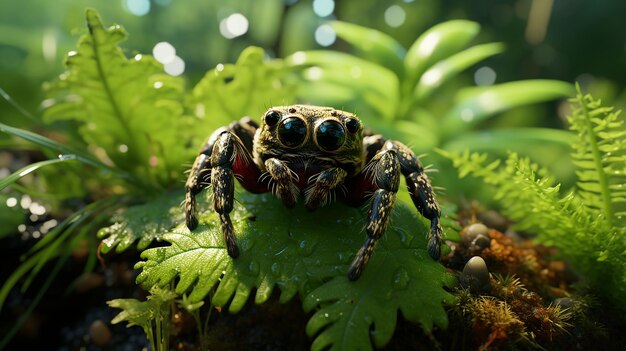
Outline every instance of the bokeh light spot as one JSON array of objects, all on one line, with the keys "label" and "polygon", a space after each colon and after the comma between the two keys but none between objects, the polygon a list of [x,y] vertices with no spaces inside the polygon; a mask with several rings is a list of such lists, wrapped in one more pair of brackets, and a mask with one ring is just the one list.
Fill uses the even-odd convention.
[{"label": "bokeh light spot", "polygon": [[221,21],[219,26],[220,32],[225,38],[230,39],[243,35],[248,31],[249,26],[249,22],[247,18],[243,15],[239,13],[235,13],[225,18]]},{"label": "bokeh light spot", "polygon": [[333,0],[314,0],[313,3],[313,10],[315,14],[321,17],[326,17],[332,14],[334,10],[335,6],[335,4]]},{"label": "bokeh light spot", "polygon": [[182,74],[184,72],[185,68],[185,64],[183,60],[178,56],[175,56],[173,60],[164,65],[164,69],[166,73],[172,76],[178,76]]},{"label": "bokeh light spot", "polygon": [[6,205],[11,208],[16,206],[17,204],[17,199],[13,197],[11,197],[6,200]]},{"label": "bokeh light spot", "polygon": [[321,25],[316,29],[315,34],[315,41],[320,45],[326,47],[332,45],[336,40],[336,34],[334,30],[328,25]]},{"label": "bokeh light spot", "polygon": [[172,61],[176,56],[176,51],[174,47],[170,43],[166,42],[158,42],[153,48],[153,55],[156,60],[162,64],[166,64]]},{"label": "bokeh light spot", "polygon": [[404,9],[398,5],[392,5],[385,11],[384,16],[385,22],[390,26],[395,28],[401,26],[405,21],[406,17],[406,13]]},{"label": "bokeh light spot", "polygon": [[138,16],[143,16],[149,13],[151,5],[150,0],[124,0],[124,6],[128,12],[129,11],[132,14]]},{"label": "bokeh light spot", "polygon": [[485,66],[480,68],[475,72],[474,77],[475,84],[479,86],[486,86],[494,84],[496,80],[496,73],[492,68]]}]

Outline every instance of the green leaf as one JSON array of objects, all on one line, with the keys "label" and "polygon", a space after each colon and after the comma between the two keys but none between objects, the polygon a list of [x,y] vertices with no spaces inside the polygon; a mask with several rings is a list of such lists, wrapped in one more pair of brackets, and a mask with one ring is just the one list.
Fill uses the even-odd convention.
[{"label": "green leaf", "polygon": [[367,60],[384,66],[392,71],[400,78],[404,73],[403,58],[407,50],[399,44],[394,38],[380,31],[345,22],[337,21],[331,21],[329,24],[340,38],[352,45],[360,56]]},{"label": "green leaf", "polygon": [[442,303],[453,303],[452,295],[442,294],[441,286],[452,286],[452,279],[444,275],[444,268],[434,262],[428,260],[426,253],[410,244],[405,246],[401,241],[385,241],[377,246],[376,261],[371,262],[361,278],[355,282],[351,282],[343,276],[337,277],[321,286],[306,296],[303,302],[305,311],[317,310],[307,324],[307,335],[316,337],[311,350],[371,350],[370,337],[377,349],[388,343],[394,332],[398,311],[405,319],[419,324],[426,332],[430,332],[435,324],[441,328],[447,328],[447,318]]},{"label": "green leaf", "polygon": [[558,129],[540,128],[513,128],[509,129],[496,129],[465,133],[444,144],[443,148],[447,150],[454,151],[472,150],[477,151],[491,151],[500,152],[508,150],[520,151],[526,148],[532,147],[540,143],[551,143],[563,145],[569,147],[575,139],[573,135],[566,131]]},{"label": "green leaf", "polygon": [[[315,289],[317,295],[337,296],[344,293],[343,286],[323,283],[342,281],[352,286],[349,291],[360,303],[353,306],[363,313],[369,314],[378,326],[380,322],[393,322],[388,327],[392,332],[398,307],[409,320],[418,322],[428,330],[434,325],[445,326],[446,316],[441,304],[451,297],[442,287],[450,282],[444,268],[427,256],[425,235],[429,227],[414,215],[416,211],[400,203],[396,207],[391,225],[374,250],[374,254],[360,279],[355,283],[348,282],[346,276],[349,263],[365,238],[362,226],[366,211],[336,203],[311,213],[301,205],[291,210],[284,208],[281,202],[270,194],[259,195],[237,193],[238,202],[232,216],[241,256],[234,260],[229,257],[225,249],[216,214],[209,212],[201,215],[199,228],[190,233],[183,223],[162,237],[172,246],[149,249],[141,253],[144,260],[135,266],[142,270],[136,281],[147,286],[164,286],[176,280],[175,291],[180,294],[189,292],[190,303],[201,301],[213,290],[212,305],[227,307],[232,312],[240,311],[252,293],[256,303],[264,303],[277,285],[280,290],[280,301],[285,302],[298,293],[303,297]],[[389,338],[389,330],[385,330],[375,341],[379,345]],[[369,328],[370,322],[358,323],[358,328]],[[351,337],[350,331],[346,331],[344,338]]]},{"label": "green leaf", "polygon": [[422,75],[414,91],[414,96],[417,101],[421,101],[427,98],[438,88],[444,83],[455,76],[459,73],[477,63],[489,57],[500,53],[504,51],[504,45],[500,43],[492,43],[488,44],[477,45],[451,56],[436,63]]},{"label": "green leaf", "polygon": [[174,193],[166,193],[144,204],[134,206],[114,215],[111,219],[112,225],[99,230],[98,237],[102,239],[102,244],[101,251],[106,254],[115,247],[117,252],[122,252],[128,248],[138,240],[137,249],[142,250],[155,240],[160,240],[162,235],[184,219],[184,215],[180,208],[180,204],[183,198],[182,193],[176,192]]},{"label": "green leaf", "polygon": [[163,308],[169,309],[169,303],[175,300],[178,295],[166,289],[154,288],[150,290],[150,295],[146,301],[140,301],[136,299],[115,299],[106,302],[110,307],[122,309],[122,312],[115,316],[111,322],[113,325],[124,321],[128,322],[128,326],[136,325],[149,330],[152,328],[152,323],[156,316],[164,313]]},{"label": "green leaf", "polygon": [[63,157],[56,159],[42,161],[30,164],[15,172],[0,181],[0,191],[9,186],[14,183],[23,177],[33,172],[38,169],[46,166],[75,160],[75,157],[72,155],[64,155]]},{"label": "green leaf", "polygon": [[456,53],[462,49],[477,35],[480,30],[480,25],[475,22],[464,20],[451,20],[434,26],[422,34],[412,45],[408,50],[404,60],[405,70],[407,76],[405,78],[410,88],[414,87],[418,79],[431,65],[440,60]]},{"label": "green leaf", "polygon": [[[477,88],[478,93],[465,98],[457,103],[443,118],[443,132],[447,135],[457,134],[467,129],[471,126],[500,112],[524,105],[547,101],[565,97],[573,93],[573,86],[565,82],[550,80],[525,80],[495,85],[488,88]],[[468,96],[468,92],[459,92],[460,95]]]},{"label": "green leaf", "polygon": [[286,72],[283,61],[266,59],[264,50],[257,47],[248,47],[240,55],[235,64],[219,64],[215,69],[209,70],[193,89],[191,98],[188,102],[189,107],[202,122],[195,128],[201,130],[201,138],[206,138],[214,129],[230,123],[245,116],[256,118],[261,116],[266,109],[273,106],[293,104],[294,96],[294,88],[282,81]]},{"label": "green leaf", "polygon": [[579,179],[578,186],[580,195],[585,198],[590,211],[601,210],[600,215],[605,218],[610,225],[623,225],[626,221],[615,216],[615,209],[626,204],[626,200],[621,192],[614,190],[621,190],[623,185],[626,181],[626,133],[623,128],[624,120],[620,116],[621,111],[616,111],[611,107],[602,106],[601,100],[595,99],[590,95],[584,95],[577,84],[577,97],[571,100],[574,104],[573,112],[568,118],[572,130],[577,132],[577,139],[573,146],[573,158],[577,161],[573,162],[580,168],[579,175],[584,173],[584,179]]},{"label": "green leaf", "polygon": [[93,9],[87,9],[86,16],[89,33],[80,38],[77,50],[69,53],[66,61],[67,71],[47,87],[49,99],[43,104],[47,107],[43,116],[48,120],[74,120],[80,123],[79,132],[85,142],[104,151],[116,166],[132,173],[150,186],[160,188],[169,184],[180,175],[180,164],[194,152],[180,140],[184,140],[192,121],[190,116],[184,116],[182,102],[184,83],[183,78],[169,76],[164,73],[162,65],[148,55],[137,55],[129,60],[117,45],[128,36],[122,27],[116,26],[105,29],[99,16]]},{"label": "green leaf", "polygon": [[[304,69],[303,76],[305,80],[313,83],[302,86],[298,94],[300,98],[306,101],[311,101],[309,94],[320,95],[328,97],[322,103],[336,101],[335,106],[352,111],[362,110],[361,105],[373,106],[378,116],[388,119],[392,119],[397,107],[399,96],[399,84],[398,77],[391,71],[384,67],[348,54],[325,50],[298,52],[286,58],[286,62],[290,67]],[[341,101],[323,88],[329,85],[334,85],[354,92],[354,105],[348,105],[346,101]],[[320,87],[319,83],[327,83]],[[314,103],[321,103],[317,99]]]}]

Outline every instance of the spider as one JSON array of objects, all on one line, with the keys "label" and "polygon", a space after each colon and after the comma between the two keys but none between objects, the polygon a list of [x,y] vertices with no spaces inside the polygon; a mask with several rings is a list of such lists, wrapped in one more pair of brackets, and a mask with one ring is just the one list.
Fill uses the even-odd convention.
[{"label": "spider", "polygon": [[201,149],[192,167],[185,186],[185,203],[186,225],[191,231],[197,227],[195,196],[206,187],[212,187],[214,210],[219,216],[228,254],[235,259],[239,254],[233,226],[229,215],[233,208],[234,196],[234,178],[236,177],[247,191],[254,193],[271,192],[289,208],[293,207],[302,193],[306,207],[311,211],[337,198],[353,206],[359,206],[370,200],[365,229],[368,236],[350,266],[347,278],[357,280],[363,271],[371,255],[376,242],[385,232],[389,224],[399,185],[401,173],[405,178],[410,196],[416,208],[431,224],[428,239],[428,252],[433,259],[438,260],[440,256],[442,237],[440,222],[440,210],[424,168],[416,155],[403,144],[365,131],[357,115],[329,107],[305,105],[271,107],[263,116],[261,126],[247,117],[215,131]]}]

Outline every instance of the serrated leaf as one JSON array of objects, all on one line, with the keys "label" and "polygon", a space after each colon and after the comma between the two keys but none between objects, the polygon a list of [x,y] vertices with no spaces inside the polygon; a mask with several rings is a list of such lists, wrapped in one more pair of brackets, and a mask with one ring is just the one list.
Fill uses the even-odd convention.
[{"label": "serrated leaf", "polygon": [[114,248],[121,253],[137,241],[137,250],[142,250],[155,240],[159,240],[162,235],[183,220],[184,216],[180,206],[183,196],[180,192],[166,193],[144,204],[134,206],[124,210],[123,212],[116,214],[111,218],[112,225],[99,230],[98,237],[102,239],[102,244],[101,251],[106,254]]},{"label": "serrated leaf", "polygon": [[[270,194],[259,195],[237,193],[238,203],[232,215],[241,256],[233,260],[226,253],[216,214],[209,212],[202,215],[198,229],[190,233],[183,223],[162,237],[172,246],[149,249],[141,253],[144,260],[135,266],[142,270],[136,280],[147,287],[166,285],[176,279],[176,293],[189,293],[189,302],[201,301],[213,290],[212,304],[227,307],[232,312],[239,311],[254,291],[256,304],[266,301],[276,286],[281,290],[280,301],[285,302],[297,294],[304,296],[314,290],[331,296],[345,292],[334,288],[333,284],[320,286],[323,282],[344,281],[352,286],[349,291],[362,302],[358,307],[364,311],[369,311],[376,320],[391,318],[386,312],[381,316],[378,311],[382,308],[394,311],[399,308],[406,317],[428,329],[434,325],[445,326],[446,315],[441,304],[451,296],[442,288],[448,283],[445,269],[427,256],[425,236],[429,228],[414,215],[417,211],[400,203],[396,207],[390,228],[376,246],[374,254],[361,278],[355,283],[348,282],[346,276],[348,265],[365,238],[363,227],[365,210],[334,203],[310,214],[302,205],[290,210]],[[388,330],[376,339],[381,344],[389,336]],[[374,290],[383,300],[367,298]],[[390,284],[380,284],[383,277]],[[401,270],[407,271],[407,282]],[[394,285],[393,281],[397,276],[400,281]],[[420,305],[413,305],[417,300]]]},{"label": "serrated leaf", "polygon": [[166,289],[154,288],[150,291],[151,294],[146,301],[140,301],[136,299],[115,299],[106,302],[110,307],[122,309],[122,312],[115,316],[111,322],[113,325],[124,321],[128,322],[128,327],[136,325],[148,330],[152,328],[152,323],[156,316],[166,313],[165,309],[169,309],[169,303],[174,300],[178,295]]},{"label": "serrated leaf", "polygon": [[89,33],[80,38],[77,50],[69,53],[66,61],[67,71],[47,87],[48,99],[45,103],[44,119],[50,120],[74,120],[80,123],[79,132],[85,142],[104,151],[116,166],[132,173],[150,186],[163,187],[179,176],[179,165],[193,153],[181,140],[186,140],[184,136],[191,123],[191,117],[183,115],[182,99],[184,87],[182,78],[169,76],[164,73],[162,65],[148,55],[137,55],[129,60],[118,46],[128,36],[120,25],[105,29],[96,11],[87,9],[86,17]]},{"label": "serrated leaf", "polygon": [[406,53],[406,49],[399,44],[395,39],[384,33],[377,30],[345,22],[337,21],[331,21],[329,24],[338,36],[353,46],[359,55],[368,60],[386,67],[392,71],[400,78],[404,72],[403,59]]},{"label": "serrated leaf", "polygon": [[[429,333],[435,325],[444,329],[447,325],[446,313],[442,306],[443,303],[452,303],[453,297],[443,291],[442,286],[451,285],[452,281],[446,278],[443,267],[435,262],[428,260],[426,252],[411,245],[406,246],[399,241],[386,241],[378,246],[375,261],[371,262],[361,278],[356,282],[350,282],[346,277],[337,277],[308,294],[303,302],[305,311],[317,310],[307,325],[307,335],[316,337],[311,350],[371,350],[370,337],[376,347],[381,347],[388,343],[394,332],[398,311],[405,319],[419,324]],[[437,284],[422,284],[427,281]]]},{"label": "serrated leaf", "polygon": [[195,128],[202,132],[201,137],[205,138],[215,129],[245,116],[257,118],[270,106],[286,105],[294,102],[294,89],[282,81],[285,70],[282,61],[266,59],[264,50],[258,47],[249,47],[243,50],[235,64],[219,64],[215,69],[209,70],[193,89],[191,98],[188,102],[189,106],[203,122]]}]

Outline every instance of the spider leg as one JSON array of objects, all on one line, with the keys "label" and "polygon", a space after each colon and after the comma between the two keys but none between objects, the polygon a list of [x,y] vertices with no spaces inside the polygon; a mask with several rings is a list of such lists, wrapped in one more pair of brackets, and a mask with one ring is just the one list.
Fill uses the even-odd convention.
[{"label": "spider leg", "polygon": [[433,189],[420,161],[413,151],[403,144],[396,141],[387,141],[382,149],[391,149],[396,150],[402,173],[406,180],[408,190],[411,198],[415,206],[421,214],[431,222],[431,226],[428,238],[428,250],[429,254],[433,259],[438,260],[441,254],[442,234],[442,229],[440,223],[440,209],[435,197]]},{"label": "spider leg", "polygon": [[343,183],[348,174],[344,169],[338,168],[330,168],[332,169],[325,170],[312,177],[311,178],[312,185],[305,191],[305,204],[308,210],[313,210],[330,202],[332,197],[333,192],[337,186]]},{"label": "spider leg", "polygon": [[275,195],[283,202],[286,207],[290,208],[294,208],[299,193],[299,189],[294,181],[297,176],[295,174],[288,166],[285,162],[275,158],[269,158],[264,163],[267,171],[270,175],[273,186],[271,187]]},{"label": "spider leg", "polygon": [[231,257],[236,258],[239,254],[234,233],[234,229],[229,215],[233,208],[234,198],[234,174],[232,170],[233,161],[235,158],[236,140],[236,136],[228,131],[220,135],[212,150],[211,161],[211,186],[213,190],[213,204],[214,210],[218,213],[221,224],[221,230],[224,236],[228,252]]},{"label": "spider leg", "polygon": [[395,202],[399,185],[400,173],[400,165],[394,149],[380,150],[372,159],[368,166],[375,184],[378,188],[374,193],[371,200],[370,209],[368,213],[368,222],[366,226],[367,239],[358,252],[348,271],[348,278],[353,281],[358,279],[371,256],[375,243],[385,232],[390,222],[391,216]]},{"label": "spider leg", "polygon": [[246,117],[226,127],[221,128],[214,132],[197,156],[186,183],[185,210],[187,227],[191,230],[195,229],[199,223],[196,217],[196,203],[195,196],[209,185],[213,191],[213,207],[220,219],[222,232],[224,236],[229,255],[235,258],[239,254],[235,238],[233,226],[229,215],[233,208],[234,198],[234,183],[235,175],[240,178],[243,186],[251,192],[262,192],[267,190],[257,181],[262,172],[253,161],[250,151],[252,147],[252,136],[257,125]]}]

